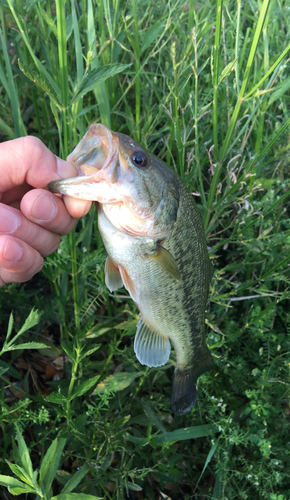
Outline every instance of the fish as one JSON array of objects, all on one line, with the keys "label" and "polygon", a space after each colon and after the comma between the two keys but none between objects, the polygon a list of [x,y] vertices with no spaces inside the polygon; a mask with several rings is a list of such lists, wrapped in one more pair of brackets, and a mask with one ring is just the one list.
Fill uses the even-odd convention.
[{"label": "fish", "polygon": [[81,199],[95,201],[98,209],[98,227],[108,254],[105,265],[105,282],[111,292],[124,286],[139,309],[140,315],[134,340],[134,351],[140,363],[149,367],[159,367],[168,362],[172,344],[176,353],[176,366],[174,371],[170,403],[173,413],[181,415],[190,411],[196,403],[197,393],[196,385],[198,377],[204,373],[214,369],[214,363],[205,339],[205,313],[210,283],[214,270],[209,258],[205,234],[201,216],[193,198],[178,175],[161,160],[129,137],[121,133],[113,132],[103,124],[93,124],[67,159],[78,170],[78,176],[51,182],[48,187],[54,193],[59,193]]}]

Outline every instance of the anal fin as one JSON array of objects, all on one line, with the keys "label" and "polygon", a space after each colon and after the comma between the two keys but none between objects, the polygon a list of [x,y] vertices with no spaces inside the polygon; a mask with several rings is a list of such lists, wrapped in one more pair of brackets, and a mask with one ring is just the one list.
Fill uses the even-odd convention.
[{"label": "anal fin", "polygon": [[155,367],[164,365],[168,361],[170,353],[170,348],[171,348],[169,339],[164,337],[150,327],[145,324],[141,318],[137,325],[137,330],[134,341],[134,350],[137,357],[140,363],[149,367]]},{"label": "anal fin", "polygon": [[122,287],[123,286],[123,282],[120,274],[109,255],[107,257],[105,265],[105,281],[106,285],[109,289],[112,292]]}]

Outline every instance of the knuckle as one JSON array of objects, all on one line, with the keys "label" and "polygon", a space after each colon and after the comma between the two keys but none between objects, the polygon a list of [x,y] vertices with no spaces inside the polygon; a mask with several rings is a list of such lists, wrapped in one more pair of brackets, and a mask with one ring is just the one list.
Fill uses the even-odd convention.
[{"label": "knuckle", "polygon": [[23,138],[23,142],[25,154],[33,157],[33,163],[37,165],[37,164],[41,163],[49,150],[46,147],[40,139],[36,137],[32,136],[27,136]]},{"label": "knuckle", "polygon": [[41,140],[38,138],[34,136],[27,136],[22,139],[23,141],[24,148],[28,151],[33,151],[40,155],[42,155],[45,148],[45,147]]}]

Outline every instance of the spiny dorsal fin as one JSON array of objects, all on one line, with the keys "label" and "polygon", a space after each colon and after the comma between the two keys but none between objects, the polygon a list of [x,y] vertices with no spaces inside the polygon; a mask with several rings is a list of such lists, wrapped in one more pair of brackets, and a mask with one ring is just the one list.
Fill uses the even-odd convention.
[{"label": "spiny dorsal fin", "polygon": [[170,341],[148,326],[140,319],[137,325],[137,330],[134,341],[134,350],[138,360],[141,364],[146,365],[150,367],[155,367],[164,365],[168,361],[170,353]]},{"label": "spiny dorsal fin", "polygon": [[118,270],[109,255],[107,257],[105,265],[105,281],[106,285],[109,289],[112,292],[122,287],[123,283],[122,279]]},{"label": "spiny dorsal fin", "polygon": [[148,254],[148,256],[155,260],[171,277],[178,281],[181,281],[181,276],[174,258],[169,251],[162,246],[158,243],[157,242],[156,248],[156,252]]}]

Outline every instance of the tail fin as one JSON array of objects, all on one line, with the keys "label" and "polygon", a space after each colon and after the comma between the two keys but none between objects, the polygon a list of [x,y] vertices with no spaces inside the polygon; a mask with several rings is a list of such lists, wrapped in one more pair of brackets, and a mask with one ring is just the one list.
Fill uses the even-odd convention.
[{"label": "tail fin", "polygon": [[190,411],[195,405],[197,396],[196,383],[199,376],[203,373],[214,369],[214,364],[210,353],[207,348],[206,363],[203,363],[198,366],[194,365],[188,368],[182,370],[177,367],[175,368],[170,402],[172,411],[179,416]]}]

